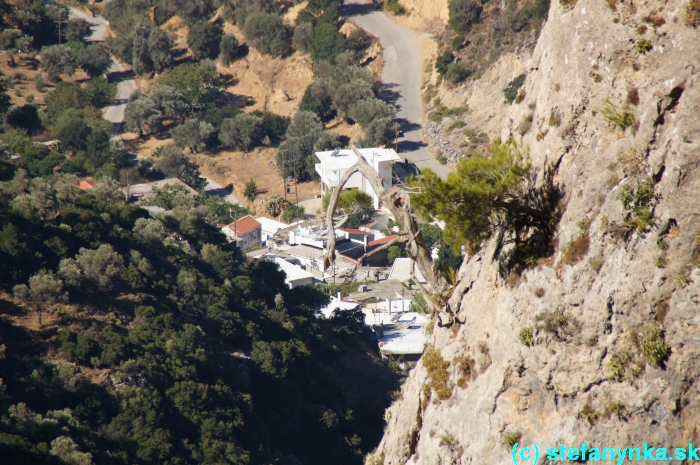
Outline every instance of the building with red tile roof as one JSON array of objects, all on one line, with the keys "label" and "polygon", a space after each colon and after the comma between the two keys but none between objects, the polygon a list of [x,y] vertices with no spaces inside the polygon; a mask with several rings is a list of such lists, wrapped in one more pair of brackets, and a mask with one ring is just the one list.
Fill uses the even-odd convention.
[{"label": "building with red tile roof", "polygon": [[359,229],[347,228],[338,228],[339,231],[342,231],[350,234],[365,235],[373,235],[373,233],[365,231]]},{"label": "building with red tile roof", "polygon": [[399,237],[398,235],[392,235],[383,238],[372,241],[367,244],[368,247],[373,247],[382,245],[395,239]]},{"label": "building with red tile roof", "polygon": [[95,181],[90,181],[82,180],[76,187],[82,190],[88,190],[93,189],[96,183]]},{"label": "building with red tile roof", "polygon": [[223,227],[222,231],[228,237],[231,242],[235,241],[237,246],[242,250],[261,245],[262,231],[262,224],[249,214]]}]

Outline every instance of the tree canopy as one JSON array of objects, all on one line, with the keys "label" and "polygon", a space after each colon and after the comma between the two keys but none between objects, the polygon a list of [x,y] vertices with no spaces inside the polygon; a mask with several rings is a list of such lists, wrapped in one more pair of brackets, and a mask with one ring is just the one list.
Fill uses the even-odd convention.
[{"label": "tree canopy", "polygon": [[457,250],[460,246],[465,245],[476,251],[498,228],[517,220],[526,225],[531,224],[547,225],[551,219],[547,211],[539,207],[535,201],[530,197],[532,177],[526,149],[515,143],[501,144],[497,142],[492,145],[487,155],[476,155],[472,157],[459,159],[455,172],[449,174],[447,180],[443,180],[430,170],[424,170],[422,177],[417,179],[415,187],[420,191],[412,196],[412,206],[425,218],[435,218],[445,222],[444,239]]}]

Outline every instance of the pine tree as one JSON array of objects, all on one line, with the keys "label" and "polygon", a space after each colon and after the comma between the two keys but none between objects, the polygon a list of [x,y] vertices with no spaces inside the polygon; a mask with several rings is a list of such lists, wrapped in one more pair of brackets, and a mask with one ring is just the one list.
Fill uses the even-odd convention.
[{"label": "pine tree", "polygon": [[475,250],[488,239],[497,228],[510,225],[533,226],[545,229],[549,227],[551,217],[533,194],[531,166],[522,147],[513,143],[504,144],[496,143],[490,148],[489,157],[478,155],[460,160],[455,172],[449,174],[447,180],[443,180],[430,170],[424,170],[422,178],[415,182],[415,187],[421,191],[411,198],[413,207],[425,218],[436,218],[446,222],[444,238],[457,250],[461,245],[468,245],[470,249]]}]

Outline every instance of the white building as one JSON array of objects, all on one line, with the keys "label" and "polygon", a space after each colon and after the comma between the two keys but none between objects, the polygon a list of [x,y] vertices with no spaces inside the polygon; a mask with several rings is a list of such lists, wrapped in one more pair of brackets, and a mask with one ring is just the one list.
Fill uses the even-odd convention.
[{"label": "white building", "polygon": [[[358,157],[352,149],[338,150],[314,153],[320,162],[315,165],[315,169],[321,178],[322,195],[334,189],[345,174],[357,161]],[[363,157],[375,170],[382,180],[383,188],[387,190],[393,186],[392,171],[392,164],[401,160],[394,150],[389,148],[370,148],[368,149],[357,149]],[[357,188],[373,197],[375,209],[379,208],[379,199],[368,181],[359,173],[354,173],[343,188]]]},{"label": "white building", "polygon": [[361,309],[361,304],[357,302],[343,300],[340,295],[338,291],[338,295],[332,298],[329,304],[324,307],[320,310],[323,315],[326,319],[330,319],[334,310],[347,311],[358,309]]},{"label": "white building", "polygon": [[261,245],[261,224],[249,214],[233,222],[222,227],[222,231],[227,237],[230,242],[235,242],[237,247],[241,250],[244,250]]},{"label": "white building", "polygon": [[280,229],[284,229],[289,227],[291,225],[262,216],[255,219],[261,224],[262,241],[265,242],[276,234]]},{"label": "white building", "polygon": [[289,262],[279,257],[274,257],[274,261],[278,264],[280,268],[286,275],[285,281],[291,289],[302,285],[313,284],[314,275],[310,273],[300,267]]}]

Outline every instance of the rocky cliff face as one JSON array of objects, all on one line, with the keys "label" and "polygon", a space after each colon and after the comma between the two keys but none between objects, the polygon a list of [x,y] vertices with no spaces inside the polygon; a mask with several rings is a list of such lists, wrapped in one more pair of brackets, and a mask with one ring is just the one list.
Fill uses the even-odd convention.
[{"label": "rocky cliff face", "polygon": [[[387,427],[383,441],[367,462],[377,465],[510,463],[510,443],[538,444],[540,449],[561,446],[634,447],[646,443],[670,448],[700,442],[700,158],[700,32],[684,24],[687,1],[627,1],[579,0],[570,10],[553,0],[548,19],[533,50],[501,57],[486,73],[466,86],[438,91],[444,105],[469,107],[470,112],[458,118],[474,130],[502,140],[521,137],[539,174],[551,169],[563,195],[554,255],[505,278],[499,272],[498,252],[494,243],[464,262],[451,302],[455,323],[436,327],[430,340],[446,362],[448,393],[442,399],[429,385],[442,371],[439,363],[418,364],[404,385],[399,399],[386,413]],[[512,105],[504,103],[503,89],[519,74],[526,74],[524,85]],[[447,118],[440,127],[448,127],[455,119]]]}]

